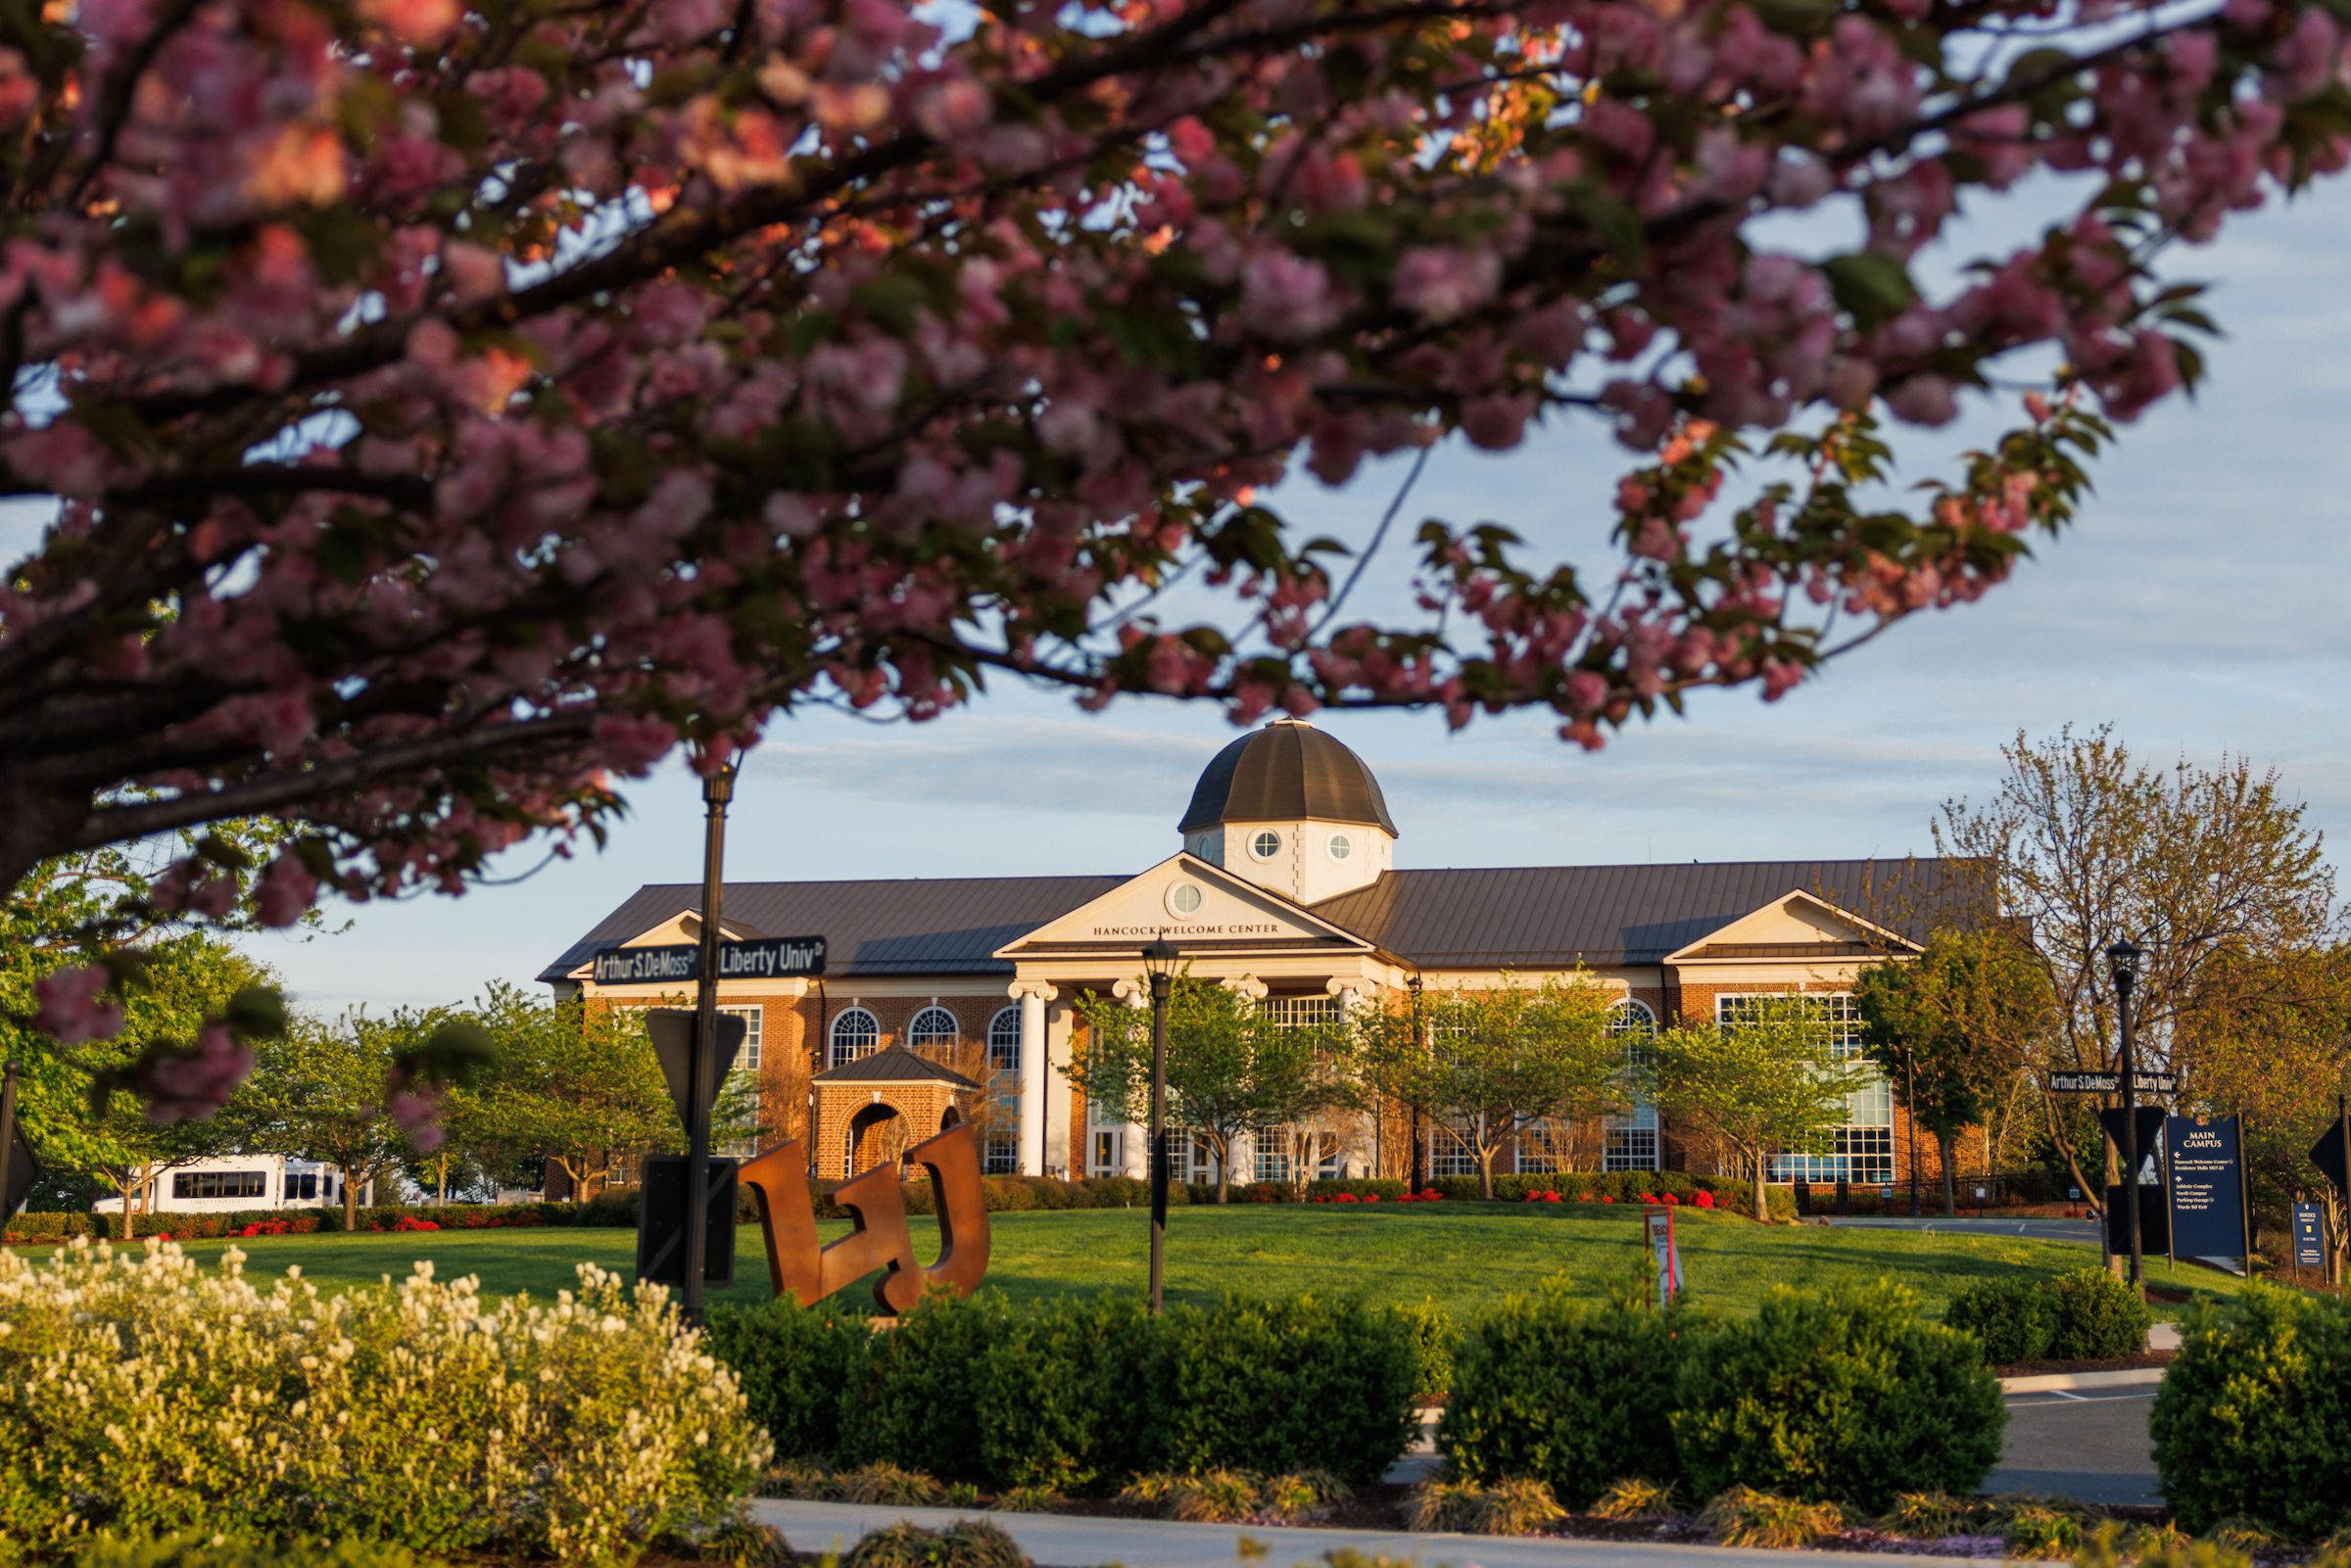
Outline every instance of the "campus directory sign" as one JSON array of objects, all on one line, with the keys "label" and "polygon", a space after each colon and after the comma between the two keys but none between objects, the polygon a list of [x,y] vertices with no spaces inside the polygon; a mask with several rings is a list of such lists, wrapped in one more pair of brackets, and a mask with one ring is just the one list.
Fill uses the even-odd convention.
[{"label": "campus directory sign", "polygon": [[2298,1202],[2292,1206],[2292,1237],[2296,1267],[2322,1268],[2326,1266],[2327,1234],[2323,1210],[2318,1203]]},{"label": "campus directory sign", "polygon": [[2238,1129],[2232,1120],[2172,1115],[2165,1119],[2164,1135],[2171,1175],[2172,1241],[2175,1254],[2197,1258],[2239,1257],[2244,1251],[2245,1221],[2243,1175]]}]

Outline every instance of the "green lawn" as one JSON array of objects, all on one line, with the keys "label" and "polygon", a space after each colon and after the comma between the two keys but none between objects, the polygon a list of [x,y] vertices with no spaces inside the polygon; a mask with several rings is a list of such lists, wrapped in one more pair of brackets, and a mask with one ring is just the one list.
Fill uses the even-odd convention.
[{"label": "green lawn", "polygon": [[[1634,1266],[1639,1254],[1638,1210],[1463,1203],[1373,1208],[1257,1206],[1175,1208],[1169,1222],[1168,1289],[1171,1300],[1205,1300],[1228,1290],[1263,1295],[1358,1292],[1381,1302],[1435,1300],[1458,1315],[1474,1312],[1558,1272],[1589,1291]],[[1735,1312],[1751,1311],[1771,1284],[1817,1286],[1892,1275],[1918,1290],[1936,1312],[1961,1283],[2013,1268],[2047,1275],[2095,1260],[2088,1247],[2048,1240],[1818,1227],[1762,1227],[1736,1217],[1684,1211],[1675,1221],[1687,1284],[1695,1299]],[[590,1260],[625,1274],[634,1266],[634,1233],[619,1229],[552,1228],[419,1234],[327,1234],[239,1241],[253,1274],[274,1274],[295,1263],[327,1290],[408,1272],[412,1259],[431,1259],[443,1278],[472,1273],[490,1296],[525,1291],[544,1297],[571,1283],[576,1264]],[[1140,1292],[1145,1284],[1146,1214],[1135,1210],[995,1213],[989,1284],[1018,1301],[1113,1288]],[[737,1281],[714,1300],[752,1301],[768,1295],[758,1231],[746,1226],[738,1233]],[[2149,1282],[2201,1294],[2235,1290],[2229,1276],[2153,1259]],[[232,1243],[216,1240],[183,1243],[198,1258],[214,1257]],[[927,1253],[935,1246],[928,1219],[916,1217],[917,1247]],[[838,1220],[820,1227],[827,1241],[847,1231]],[[862,1285],[846,1299],[870,1300]]]}]

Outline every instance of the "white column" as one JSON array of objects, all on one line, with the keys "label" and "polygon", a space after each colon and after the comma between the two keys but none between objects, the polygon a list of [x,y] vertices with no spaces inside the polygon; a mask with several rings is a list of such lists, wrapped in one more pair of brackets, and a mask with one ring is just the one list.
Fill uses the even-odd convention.
[{"label": "white column", "polygon": [[[1134,1179],[1148,1179],[1148,1129],[1144,1122],[1128,1122],[1121,1127],[1121,1153],[1122,1174]],[[1143,991],[1132,981],[1123,979],[1114,984],[1113,991],[1128,1008],[1139,1012],[1147,1009],[1148,1003]]]},{"label": "white column", "polygon": [[[1354,1147],[1340,1150],[1340,1171],[1347,1177],[1361,1177],[1372,1174],[1372,1160],[1375,1138],[1375,1118],[1378,1113],[1375,1107],[1362,1117],[1352,1140]],[[1361,1006],[1361,992],[1356,984],[1333,978],[1325,986],[1336,997],[1340,1022],[1352,1023]]]},{"label": "white column", "polygon": [[1045,1039],[1047,1060],[1045,1113],[1043,1118],[1045,1143],[1044,1158],[1047,1172],[1058,1169],[1066,1179],[1084,1174],[1084,1128],[1073,1125],[1074,1097],[1066,1075],[1073,1066],[1073,1027],[1069,1009],[1054,1007],[1045,1014]]},{"label": "white column", "polygon": [[1045,1027],[1045,1001],[1053,992],[1052,986],[1036,981],[1015,981],[1007,991],[1020,1004],[1022,1091],[1019,1117],[1018,1168],[1023,1175],[1043,1175],[1045,1155],[1045,1114],[1049,1100],[1047,1091],[1050,1071]]}]

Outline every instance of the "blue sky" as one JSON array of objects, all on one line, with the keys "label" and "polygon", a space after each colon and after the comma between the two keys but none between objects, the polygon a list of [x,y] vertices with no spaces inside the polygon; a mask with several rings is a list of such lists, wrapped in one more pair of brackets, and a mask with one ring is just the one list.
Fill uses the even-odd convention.
[{"label": "blue sky", "polygon": [[[2005,738],[2108,721],[2149,760],[2239,753],[2278,771],[2335,847],[2351,840],[2351,725],[2342,696],[2351,633],[2340,602],[2351,580],[2344,499],[2351,476],[2351,299],[2339,258],[2351,252],[2351,188],[2335,187],[2241,223],[2220,245],[2180,255],[2174,272],[2217,281],[2214,305],[2226,330],[2198,403],[2175,402],[2133,428],[2103,463],[2083,524],[1983,603],[1905,624],[1771,707],[1748,693],[1701,693],[1687,716],[1630,730],[1596,756],[1562,744],[1537,716],[1484,722],[1450,736],[1436,715],[1333,716],[1324,726],[1366,757],[1387,788],[1404,867],[1878,855],[1923,851],[1940,802],[1991,787]],[[1175,825],[1201,766],[1233,734],[1215,709],[1128,704],[1086,717],[1057,694],[1000,687],[973,709],[922,727],[881,727],[828,713],[776,726],[741,786],[728,863],[735,879],[983,876],[1141,870],[1176,847]],[[673,771],[640,787],[604,853],[551,865],[514,884],[359,909],[343,934],[252,943],[307,1006],[323,1009],[461,999],[492,978],[523,980],[641,882],[698,876],[699,807],[692,783]],[[1425,515],[1504,521],[1552,553],[1596,559],[1622,455],[1598,429],[1567,425],[1500,459],[1450,450],[1431,464],[1397,532]],[[1302,527],[1365,541],[1399,477],[1391,467],[1335,494],[1302,483],[1280,499]],[[1401,590],[1406,552],[1391,547],[1367,578],[1365,609]],[[1987,422],[1907,443],[1921,456],[1957,452]],[[537,848],[510,856],[501,872],[517,877],[541,858]]]}]

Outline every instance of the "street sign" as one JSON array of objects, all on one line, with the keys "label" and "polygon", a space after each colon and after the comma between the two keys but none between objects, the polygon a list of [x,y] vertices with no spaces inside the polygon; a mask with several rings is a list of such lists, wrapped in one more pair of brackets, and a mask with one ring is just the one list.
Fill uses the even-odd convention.
[{"label": "street sign", "polygon": [[[693,1122],[688,1101],[689,1065],[697,1014],[681,1009],[654,1009],[648,1012],[648,1033],[683,1124]],[[706,1112],[714,1105],[721,1085],[732,1067],[747,1030],[747,1021],[739,1014],[720,1013],[716,1016],[716,1060],[708,1058],[701,1081]]]},{"label": "street sign", "polygon": [[[2140,1178],[2144,1181],[2159,1147],[2166,1114],[2158,1107],[2139,1106],[2135,1108],[2137,1139],[2136,1146],[2141,1164]],[[2123,1113],[2119,1107],[2100,1108],[2098,1115],[2107,1136],[2119,1152],[2125,1149]]]},{"label": "street sign", "polygon": [[2235,1258],[2243,1252],[2244,1222],[2241,1154],[2233,1122],[2175,1116],[2165,1119],[2165,1139],[2172,1176],[2172,1228],[2174,1253],[2195,1258]]},{"label": "street sign", "polygon": [[[720,979],[772,979],[821,975],[825,973],[827,940],[821,935],[720,942],[717,973]],[[699,950],[698,944],[611,948],[594,955],[591,975],[597,984],[691,984],[699,979]]]},{"label": "street sign", "polygon": [[[2048,1079],[2050,1092],[2087,1094],[2120,1093],[2122,1086],[2121,1071],[2083,1071],[2051,1072]],[[2173,1094],[2177,1092],[2177,1075],[2166,1070],[2137,1069],[2133,1074],[2135,1091],[2141,1094]]]},{"label": "street sign", "polygon": [[2297,1202],[2292,1207],[2292,1236],[2296,1267],[2326,1268],[2327,1231],[2322,1205],[2310,1202]]},{"label": "street sign", "polygon": [[1674,1234],[1672,1210],[1659,1208],[1644,1212],[1645,1233],[1654,1263],[1658,1306],[1666,1305],[1683,1287],[1683,1275]]},{"label": "street sign", "polygon": [[2338,1119],[2311,1149],[2310,1157],[2314,1164],[2332,1181],[2340,1192],[2351,1195],[2351,1179],[2347,1179],[2343,1125]]},{"label": "street sign", "polygon": [[[636,1278],[681,1288],[685,1282],[689,1198],[689,1159],[685,1156],[651,1156],[644,1161]],[[735,1252],[738,1163],[729,1157],[710,1157],[706,1164],[705,1284],[731,1284]]]}]

